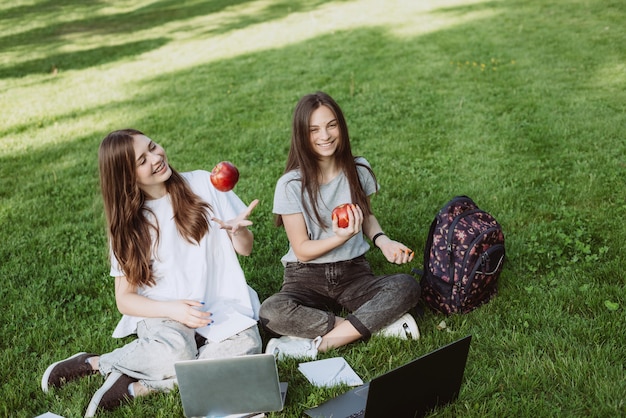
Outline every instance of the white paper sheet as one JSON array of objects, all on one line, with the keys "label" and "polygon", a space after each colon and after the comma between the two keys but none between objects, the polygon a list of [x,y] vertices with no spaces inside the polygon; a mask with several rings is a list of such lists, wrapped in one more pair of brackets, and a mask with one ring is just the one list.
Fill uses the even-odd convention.
[{"label": "white paper sheet", "polygon": [[326,359],[308,362],[300,363],[298,368],[313,385],[320,387],[327,387],[342,384],[346,384],[350,386],[358,386],[364,383],[343,357],[334,357]]},{"label": "white paper sheet", "polygon": [[233,309],[228,311],[220,308],[214,310],[210,308],[206,310],[212,312],[213,323],[204,327],[196,329],[199,334],[206,338],[211,342],[220,342],[240,332],[249,328],[257,323],[257,321],[238,312]]}]

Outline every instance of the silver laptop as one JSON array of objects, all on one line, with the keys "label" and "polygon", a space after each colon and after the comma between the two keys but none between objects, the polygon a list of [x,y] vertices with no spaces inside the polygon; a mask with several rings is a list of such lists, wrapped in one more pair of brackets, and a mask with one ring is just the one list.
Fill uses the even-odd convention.
[{"label": "silver laptop", "polygon": [[276,360],[272,354],[259,354],[219,359],[206,359],[175,362],[175,368],[185,417],[218,417],[236,414],[252,414],[276,411],[282,410],[288,384],[279,382]]},{"label": "silver laptop", "polygon": [[471,334],[461,339],[440,348],[376,378],[365,384],[340,395],[315,408],[304,411],[309,417],[355,418],[422,417],[434,408],[452,402],[458,397],[470,346]]}]

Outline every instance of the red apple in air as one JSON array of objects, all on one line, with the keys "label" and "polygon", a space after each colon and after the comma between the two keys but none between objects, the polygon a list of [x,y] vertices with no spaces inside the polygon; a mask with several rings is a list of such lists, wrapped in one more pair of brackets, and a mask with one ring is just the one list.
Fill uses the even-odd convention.
[{"label": "red apple in air", "polygon": [[351,204],[346,203],[337,206],[333,209],[332,214],[333,218],[337,217],[338,223],[339,228],[344,228],[348,227],[349,223],[348,212],[348,206]]},{"label": "red apple in air", "polygon": [[237,168],[230,162],[226,161],[222,161],[215,166],[210,174],[210,178],[211,182],[216,189],[220,191],[225,192],[232,190],[235,186],[238,181],[239,177],[239,172]]}]

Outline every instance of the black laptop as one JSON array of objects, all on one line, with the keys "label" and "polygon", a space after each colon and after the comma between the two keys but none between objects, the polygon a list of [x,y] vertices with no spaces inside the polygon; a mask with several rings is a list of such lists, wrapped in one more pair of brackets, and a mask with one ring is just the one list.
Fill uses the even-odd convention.
[{"label": "black laptop", "polygon": [[435,407],[449,403],[457,398],[460,390],[470,345],[471,334],[461,339],[440,348],[389,372],[375,378],[369,382],[334,398],[315,408],[304,411],[309,416],[315,418],[375,418],[380,417],[387,418],[422,417]]}]

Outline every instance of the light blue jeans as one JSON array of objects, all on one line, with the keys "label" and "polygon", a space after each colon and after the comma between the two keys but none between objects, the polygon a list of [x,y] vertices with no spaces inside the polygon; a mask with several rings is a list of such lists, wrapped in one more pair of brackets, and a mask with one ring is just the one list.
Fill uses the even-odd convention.
[{"label": "light blue jeans", "polygon": [[162,318],[148,318],[138,323],[137,330],[137,339],[118,349],[100,356],[99,370],[105,377],[114,370],[136,379],[146,387],[158,391],[169,391],[177,384],[174,363],[178,361],[205,358],[220,358],[261,353],[262,344],[258,329],[256,325],[219,343],[207,342],[199,347],[196,341],[195,330],[188,327],[176,321]]}]

